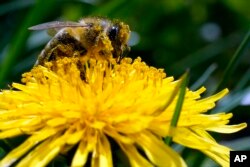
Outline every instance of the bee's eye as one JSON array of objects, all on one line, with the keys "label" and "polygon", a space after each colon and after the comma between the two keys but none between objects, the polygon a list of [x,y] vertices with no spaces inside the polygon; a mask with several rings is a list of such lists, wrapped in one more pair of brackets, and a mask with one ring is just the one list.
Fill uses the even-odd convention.
[{"label": "bee's eye", "polygon": [[117,38],[118,32],[118,27],[116,26],[112,26],[109,31],[109,34],[108,35],[110,40],[113,41]]}]

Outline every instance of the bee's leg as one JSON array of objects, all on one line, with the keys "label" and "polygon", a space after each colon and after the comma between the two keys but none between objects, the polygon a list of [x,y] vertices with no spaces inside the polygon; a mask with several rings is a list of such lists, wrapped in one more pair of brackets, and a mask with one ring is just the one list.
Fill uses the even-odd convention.
[{"label": "bee's leg", "polygon": [[49,57],[48,55],[48,60],[46,61],[53,61],[59,59],[57,58],[68,57],[72,57],[74,53],[74,50],[72,46],[71,45],[67,45],[59,44],[54,48],[53,49],[51,53]]},{"label": "bee's leg", "polygon": [[117,57],[117,62],[120,63],[120,62],[123,58],[127,56],[130,51],[130,47],[128,45],[124,45],[121,50],[119,55]]},{"label": "bee's leg", "polygon": [[100,57],[97,57],[103,59],[107,60],[110,60],[113,56],[113,51],[114,49],[111,42],[107,37],[106,35],[99,35],[96,39],[96,44],[93,46],[97,49],[94,49],[97,51],[97,55]]},{"label": "bee's leg", "polygon": [[80,72],[80,78],[87,83],[88,82],[86,76],[86,65],[82,64],[83,63],[79,60],[77,63],[77,67]]}]

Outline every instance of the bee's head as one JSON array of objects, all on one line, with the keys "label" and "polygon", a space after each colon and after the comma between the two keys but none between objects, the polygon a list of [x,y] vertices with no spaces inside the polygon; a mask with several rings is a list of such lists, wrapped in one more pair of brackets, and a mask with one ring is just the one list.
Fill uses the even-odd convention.
[{"label": "bee's head", "polygon": [[130,31],[129,26],[123,23],[124,22],[118,22],[118,21],[111,24],[111,25],[108,29],[107,34],[111,42],[114,49],[113,54],[114,57],[118,59],[118,61],[126,55],[130,50],[130,48],[127,44],[127,43],[129,39]]}]

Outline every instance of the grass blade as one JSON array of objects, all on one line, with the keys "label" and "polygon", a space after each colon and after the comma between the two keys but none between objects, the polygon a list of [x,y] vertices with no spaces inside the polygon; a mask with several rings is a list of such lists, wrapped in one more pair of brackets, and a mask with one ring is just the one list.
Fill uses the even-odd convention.
[{"label": "grass blade", "polygon": [[[181,78],[181,81],[179,94],[175,109],[175,111],[172,118],[170,126],[172,127],[176,127],[178,122],[178,121],[181,111],[185,96],[186,89],[188,82],[188,74],[190,73],[186,72]],[[170,144],[172,140],[172,137],[169,136],[165,138],[165,142],[167,145],[171,145]]]},{"label": "grass blade", "polygon": [[237,50],[236,51],[228,65],[220,82],[218,85],[217,89],[214,91],[216,92],[222,89],[228,81],[234,71],[239,63],[239,62],[241,58],[244,54],[245,50],[249,47],[250,37],[250,30],[249,30],[244,39],[241,43]]},{"label": "grass blade", "polygon": [[190,88],[191,90],[195,90],[199,88],[203,85],[204,85],[204,84],[214,71],[216,70],[217,66],[216,64],[211,64],[203,74]]}]

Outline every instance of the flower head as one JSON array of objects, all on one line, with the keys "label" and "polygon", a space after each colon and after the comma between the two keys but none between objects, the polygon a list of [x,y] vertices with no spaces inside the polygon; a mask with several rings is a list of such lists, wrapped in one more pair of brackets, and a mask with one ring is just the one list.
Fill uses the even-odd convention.
[{"label": "flower head", "polygon": [[215,106],[215,102],[224,96],[229,91],[226,89],[215,95],[201,100],[200,94],[205,91],[205,87],[193,92],[187,89],[181,113],[177,127],[171,128],[170,124],[175,107],[177,98],[176,92],[179,88],[179,81],[174,81],[173,77],[167,77],[163,70],[147,66],[139,57],[133,61],[129,58],[125,58],[118,64],[114,61],[72,58],[64,58],[56,61],[47,63],[46,66],[38,66],[22,76],[24,84],[13,83],[13,89],[0,91],[0,139],[28,134],[29,138],[3,158],[0,162],[0,166],[8,166],[23,157],[18,163],[18,166],[46,166],[57,154],[67,152],[75,146],[77,147],[70,166],[82,166],[89,162],[93,166],[113,166],[111,140],[116,143],[128,158],[131,166],[187,166],[180,155],[164,143],[163,138],[171,135],[174,142],[199,150],[206,154],[223,166],[227,166],[229,162],[229,148],[220,145],[211,137],[207,131],[211,131],[223,133],[231,133],[240,130],[246,126],[245,124],[233,125],[226,125],[232,115],[223,113],[219,114],[207,115],[206,112]]}]

